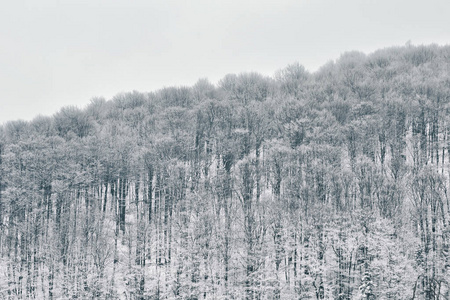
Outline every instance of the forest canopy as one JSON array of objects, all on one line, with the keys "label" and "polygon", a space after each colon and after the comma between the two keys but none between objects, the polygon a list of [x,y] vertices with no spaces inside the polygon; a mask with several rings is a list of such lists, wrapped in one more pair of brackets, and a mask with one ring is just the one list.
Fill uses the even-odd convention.
[{"label": "forest canopy", "polygon": [[382,49],[368,55],[350,51],[311,74],[299,63],[291,64],[270,77],[253,72],[227,75],[216,85],[202,78],[192,87],[169,87],[150,93],[121,93],[109,100],[94,98],[85,108],[65,107],[51,117],[39,116],[31,121],[10,121],[0,127],[0,299],[305,299],[450,299],[450,205],[448,193],[450,164],[450,46],[407,46]]}]

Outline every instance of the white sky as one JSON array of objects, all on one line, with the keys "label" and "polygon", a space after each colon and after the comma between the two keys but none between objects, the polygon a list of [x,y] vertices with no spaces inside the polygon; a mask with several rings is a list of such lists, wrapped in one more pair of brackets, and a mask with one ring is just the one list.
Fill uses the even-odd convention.
[{"label": "white sky", "polygon": [[117,93],[135,90],[143,92],[155,90],[167,86],[192,85],[200,78],[206,77],[215,83],[227,74],[254,71],[270,75],[296,60],[312,71],[346,51],[357,50],[368,53],[380,48],[405,44],[409,39],[414,44],[450,44],[450,0],[279,0],[183,0],[0,0],[0,124],[8,120],[21,119],[30,120],[38,114],[51,115],[64,105],[85,106],[95,95],[109,99]]}]

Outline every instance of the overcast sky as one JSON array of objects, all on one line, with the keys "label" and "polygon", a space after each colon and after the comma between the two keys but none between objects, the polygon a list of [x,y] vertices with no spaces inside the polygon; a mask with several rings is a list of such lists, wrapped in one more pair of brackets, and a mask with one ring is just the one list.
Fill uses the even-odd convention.
[{"label": "overcast sky", "polygon": [[371,0],[272,0],[228,0],[224,1],[204,0],[157,0],[15,0],[3,1],[0,13],[0,124],[8,120],[21,119],[30,120],[38,114],[51,115],[63,106],[72,105],[83,107],[94,97],[101,96],[109,99],[117,93],[135,90],[143,92],[155,90],[167,86],[193,85],[199,78],[207,77],[213,84],[229,73],[255,71],[269,75],[291,63],[298,61],[312,71],[346,51],[357,50],[369,53],[377,49],[395,45],[403,45],[409,40],[414,44],[450,44],[450,1],[446,0]]}]

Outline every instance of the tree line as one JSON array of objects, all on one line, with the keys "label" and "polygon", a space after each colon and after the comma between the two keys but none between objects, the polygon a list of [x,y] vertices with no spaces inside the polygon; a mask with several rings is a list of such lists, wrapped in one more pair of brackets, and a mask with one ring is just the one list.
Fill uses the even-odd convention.
[{"label": "tree line", "polygon": [[65,107],[51,117],[39,116],[31,121],[10,121],[0,127],[0,297],[7,299],[388,299],[450,299],[450,204],[448,195],[450,163],[450,46],[408,46],[382,49],[369,55],[351,51],[311,73],[298,63],[287,66],[272,77],[251,73],[227,74],[216,86],[202,78],[192,87],[171,87],[148,93],[133,92],[119,94],[109,100],[94,98],[85,108]]}]

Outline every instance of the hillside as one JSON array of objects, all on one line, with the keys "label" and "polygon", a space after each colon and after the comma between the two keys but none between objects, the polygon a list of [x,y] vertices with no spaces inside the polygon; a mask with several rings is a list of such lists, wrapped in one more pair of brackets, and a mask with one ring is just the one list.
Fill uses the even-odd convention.
[{"label": "hillside", "polygon": [[216,87],[204,78],[191,87],[171,87],[148,93],[121,93],[110,100],[95,98],[86,108],[66,107],[51,117],[38,116],[32,122],[10,121],[0,128],[0,298],[11,299],[420,299],[450,299],[450,204],[448,192],[450,181],[450,46],[410,46],[381,49],[369,55],[350,51],[311,74],[299,64],[291,64],[271,77],[248,73],[226,75]]}]

